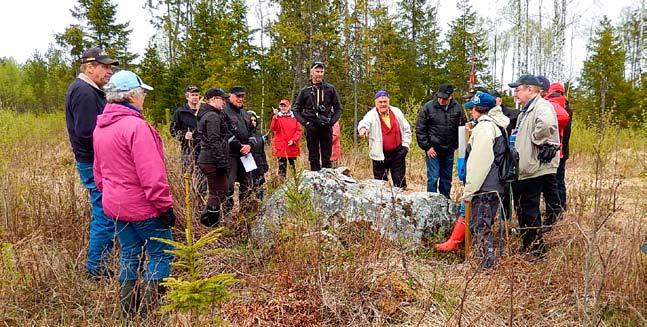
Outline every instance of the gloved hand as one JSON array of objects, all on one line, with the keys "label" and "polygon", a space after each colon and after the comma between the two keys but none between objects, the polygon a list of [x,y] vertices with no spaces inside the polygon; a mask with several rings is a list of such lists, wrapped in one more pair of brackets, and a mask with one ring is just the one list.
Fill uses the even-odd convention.
[{"label": "gloved hand", "polygon": [[551,161],[555,156],[559,150],[559,145],[552,144],[546,143],[541,146],[540,149],[538,156],[538,160],[542,163],[547,163]]},{"label": "gloved hand", "polygon": [[166,211],[159,216],[159,219],[163,222],[165,226],[171,228],[175,226],[176,218],[172,207]]},{"label": "gloved hand", "polygon": [[465,183],[466,179],[466,173],[465,158],[458,158],[457,163],[457,168],[458,176],[459,180]]}]

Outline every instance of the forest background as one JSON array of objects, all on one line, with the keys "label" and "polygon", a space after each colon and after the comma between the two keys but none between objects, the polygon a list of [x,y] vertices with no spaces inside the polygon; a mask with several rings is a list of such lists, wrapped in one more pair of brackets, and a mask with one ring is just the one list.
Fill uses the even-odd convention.
[{"label": "forest background", "polygon": [[[460,96],[467,93],[473,65],[475,83],[489,88],[506,89],[511,77],[524,73],[541,74],[567,85],[569,98],[580,119],[587,124],[606,111],[622,127],[643,127],[646,120],[645,28],[644,1],[623,9],[618,22],[613,22],[606,16],[588,28],[587,49],[573,49],[573,39],[578,18],[571,1],[511,0],[494,14],[479,15],[466,0],[456,1],[459,16],[451,20],[448,28],[439,25],[438,4],[427,0],[406,0],[393,2],[374,0],[297,1],[277,0],[260,0],[251,14],[248,0],[160,0],[142,1],[142,11],[159,32],[151,38],[143,56],[131,52],[130,22],[117,23],[118,4],[110,0],[80,0],[70,11],[76,21],[55,35],[48,50],[43,53],[37,51],[22,64],[9,57],[0,57],[0,107],[20,112],[51,112],[63,109],[66,88],[78,71],[78,61],[83,50],[91,46],[100,46],[121,62],[120,68],[134,70],[157,89],[147,99],[147,117],[157,125],[167,120],[166,108],[172,110],[184,102],[183,92],[186,85],[195,84],[202,88],[241,85],[248,89],[247,106],[269,120],[271,109],[282,98],[292,99],[308,79],[307,67],[314,59],[327,62],[327,80],[337,86],[344,108],[342,124],[349,127],[372,106],[372,94],[379,89],[389,90],[394,105],[413,108],[429,100],[440,84],[446,82],[455,85]],[[587,51],[581,75],[575,76],[566,63],[572,63],[573,51]],[[249,15],[256,15],[258,21],[251,26],[248,22]],[[353,135],[351,128],[344,128],[347,140]]]}]

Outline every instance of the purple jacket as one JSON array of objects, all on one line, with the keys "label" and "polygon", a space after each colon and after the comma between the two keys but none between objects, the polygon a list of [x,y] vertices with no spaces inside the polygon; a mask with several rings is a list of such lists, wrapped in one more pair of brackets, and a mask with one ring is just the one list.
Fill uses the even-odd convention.
[{"label": "purple jacket", "polygon": [[146,122],[138,111],[121,104],[108,103],[102,114],[98,116],[96,128],[93,133],[94,143],[94,175],[97,188],[103,192],[102,203],[106,215],[115,219],[125,221],[141,221],[151,218],[157,217],[168,209],[172,207],[173,201],[169,185],[167,181],[162,140],[156,130]]}]

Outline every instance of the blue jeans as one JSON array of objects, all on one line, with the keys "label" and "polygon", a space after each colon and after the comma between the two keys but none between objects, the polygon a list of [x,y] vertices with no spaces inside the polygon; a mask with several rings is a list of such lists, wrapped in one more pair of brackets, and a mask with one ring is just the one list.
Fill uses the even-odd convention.
[{"label": "blue jeans", "polygon": [[114,241],[116,232],[115,227],[114,220],[105,216],[102,205],[102,194],[96,187],[93,172],[93,163],[88,163],[76,162],[76,166],[82,184],[88,190],[91,204],[91,218],[89,226],[89,233],[88,256],[86,264],[86,269],[90,275],[105,275],[108,270],[108,264],[109,256],[114,247]]},{"label": "blue jeans", "polygon": [[448,198],[449,198],[450,194],[452,177],[454,155],[453,153],[443,156],[439,155],[435,158],[426,157],[427,175],[427,192],[438,192]]},{"label": "blue jeans", "polygon": [[121,247],[119,282],[138,280],[140,269],[140,264],[143,264],[143,252],[146,251],[147,266],[144,272],[144,281],[156,281],[170,276],[170,266],[174,255],[164,252],[164,250],[172,250],[173,246],[154,240],[150,239],[155,237],[172,240],[172,233],[170,228],[165,225],[159,218],[152,218],[143,221],[133,222],[116,221],[118,239]]}]

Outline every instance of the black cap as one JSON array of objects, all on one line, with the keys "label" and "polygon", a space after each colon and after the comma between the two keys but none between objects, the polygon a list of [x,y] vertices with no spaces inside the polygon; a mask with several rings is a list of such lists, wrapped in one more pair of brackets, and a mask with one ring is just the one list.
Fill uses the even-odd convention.
[{"label": "black cap", "polygon": [[550,86],[550,82],[547,77],[540,75],[539,75],[535,77],[537,78],[537,79],[541,84],[542,89],[546,92],[548,91]]},{"label": "black cap", "polygon": [[230,88],[229,92],[230,94],[234,94],[238,96],[239,95],[245,95],[245,91],[244,87],[240,86],[234,86]]},{"label": "black cap", "polygon": [[488,93],[496,98],[501,98],[501,96],[500,92],[494,89],[488,92]]},{"label": "black cap", "polygon": [[445,99],[449,98],[453,93],[454,92],[454,88],[452,85],[446,84],[441,84],[438,91],[437,96],[438,97]]},{"label": "black cap", "polygon": [[223,89],[219,88],[211,88],[207,90],[205,94],[205,99],[208,100],[214,97],[228,98],[229,96]]},{"label": "black cap", "polygon": [[521,85],[532,85],[542,87],[542,85],[540,81],[533,75],[528,74],[524,74],[519,77],[516,82],[510,83],[509,82],[508,87],[515,88]]},{"label": "black cap", "polygon": [[325,69],[326,65],[321,61],[315,61],[310,65],[310,69],[317,68],[315,67],[320,67],[324,69]]},{"label": "black cap", "polygon": [[199,93],[200,91],[200,89],[195,85],[189,85],[185,88],[185,92],[192,93]]},{"label": "black cap", "polygon": [[97,62],[108,65],[119,65],[119,62],[109,57],[105,52],[98,48],[91,48],[83,52],[81,59],[81,64],[84,64],[92,62]]}]

